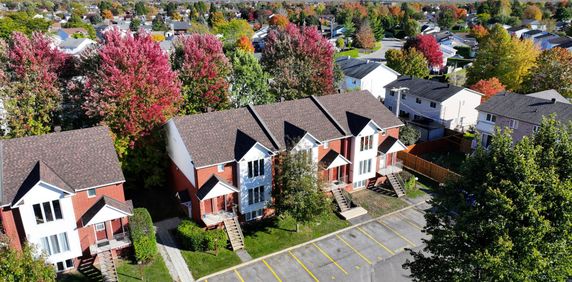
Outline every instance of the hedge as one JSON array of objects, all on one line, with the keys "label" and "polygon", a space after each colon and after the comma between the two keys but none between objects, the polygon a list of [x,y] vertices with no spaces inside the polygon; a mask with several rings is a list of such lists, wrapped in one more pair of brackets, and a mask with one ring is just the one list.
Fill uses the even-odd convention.
[{"label": "hedge", "polygon": [[152,219],[148,211],[144,208],[136,208],[130,220],[131,237],[135,255],[136,262],[147,262],[152,260],[156,255],[158,251]]},{"label": "hedge", "polygon": [[228,238],[226,233],[223,229],[210,230],[206,231],[198,226],[193,222],[189,220],[183,220],[177,228],[177,235],[183,248],[193,251],[212,251],[226,247]]}]

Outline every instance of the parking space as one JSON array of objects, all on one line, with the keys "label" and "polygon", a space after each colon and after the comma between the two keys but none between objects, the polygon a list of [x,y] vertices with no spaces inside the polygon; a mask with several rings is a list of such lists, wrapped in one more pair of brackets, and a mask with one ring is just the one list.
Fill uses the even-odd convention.
[{"label": "parking space", "polygon": [[425,235],[421,230],[425,224],[424,211],[429,206],[412,206],[406,209],[351,228],[311,243],[261,259],[209,277],[201,281],[294,281],[387,281],[383,270],[390,269],[392,274],[403,279],[407,278],[408,272],[399,268],[408,256],[403,248],[413,248],[418,249],[422,247],[422,239]]}]

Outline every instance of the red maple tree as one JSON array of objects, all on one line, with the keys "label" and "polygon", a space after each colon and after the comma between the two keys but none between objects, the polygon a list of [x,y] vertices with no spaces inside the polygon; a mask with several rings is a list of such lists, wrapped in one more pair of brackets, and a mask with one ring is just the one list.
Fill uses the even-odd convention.
[{"label": "red maple tree", "polygon": [[238,39],[236,44],[236,48],[239,49],[252,53],[254,53],[255,50],[252,41],[247,36],[243,35]]},{"label": "red maple tree", "polygon": [[432,35],[418,35],[418,36],[411,38],[407,40],[404,46],[405,49],[414,48],[421,52],[427,60],[430,67],[441,67],[443,63],[443,54],[441,50],[439,45],[436,40]]},{"label": "red maple tree", "polygon": [[505,86],[501,83],[499,79],[495,77],[485,80],[481,80],[474,84],[475,85],[470,86],[470,89],[474,90],[483,94],[484,94],[481,99],[481,103],[486,101],[491,97],[499,93],[500,92],[505,90]]}]

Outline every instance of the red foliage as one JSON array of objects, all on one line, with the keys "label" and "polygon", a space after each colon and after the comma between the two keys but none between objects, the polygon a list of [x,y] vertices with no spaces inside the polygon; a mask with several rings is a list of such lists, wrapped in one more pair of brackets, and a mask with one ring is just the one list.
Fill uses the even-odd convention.
[{"label": "red foliage", "polygon": [[482,39],[483,38],[490,33],[488,31],[484,26],[480,25],[476,25],[472,27],[470,31],[470,34],[478,40]]},{"label": "red foliage", "polygon": [[499,79],[495,77],[485,80],[481,80],[474,84],[475,85],[470,86],[470,89],[474,90],[483,94],[485,95],[483,97],[482,95],[481,103],[486,101],[487,100],[491,97],[499,93],[500,92],[505,90],[505,86],[501,83]]},{"label": "red foliage", "polygon": [[16,32],[12,34],[10,47],[8,53],[9,63],[8,67],[15,72],[15,74],[21,78],[27,76],[39,76],[37,79],[47,85],[53,84],[57,78],[57,73],[61,71],[68,56],[52,46],[51,41],[44,35],[40,33],[34,33],[29,40],[23,33]]},{"label": "red foliage", "polygon": [[101,119],[104,123],[110,127],[117,137],[116,144],[119,148],[128,145],[132,147],[142,137],[148,135],[155,127],[159,126],[176,113],[181,99],[179,82],[176,73],[171,70],[168,57],[146,32],[141,32],[136,36],[129,34],[124,34],[116,29],[105,33],[103,46],[98,50],[99,66],[96,71],[88,75],[86,85],[87,95],[83,106],[88,116]]},{"label": "red foliage", "polygon": [[423,53],[428,62],[431,67],[441,67],[443,63],[443,54],[441,50],[439,45],[436,40],[432,35],[419,35],[415,37],[408,39],[404,47],[405,49],[414,48]]},{"label": "red foliage", "polygon": [[311,95],[324,95],[334,93],[334,66],[333,59],[334,49],[327,39],[322,36],[316,27],[299,27],[293,24],[289,24],[285,29],[277,30],[273,30],[268,34],[264,51],[263,52],[262,62],[265,67],[274,77],[274,84],[277,90],[284,92],[278,94],[287,99],[293,99]]},{"label": "red foliage", "polygon": [[254,47],[251,41],[248,37],[243,35],[238,39],[236,44],[236,48],[241,49],[248,52],[253,53],[254,53]]},{"label": "red foliage", "polygon": [[193,34],[188,36],[178,38],[175,44],[176,49],[175,56],[173,61],[175,69],[179,71],[179,76],[184,86],[183,97],[184,95],[184,104],[181,111],[185,114],[188,114],[200,112],[204,112],[211,108],[219,110],[228,107],[229,86],[228,77],[231,71],[231,66],[223,51],[222,42],[215,36],[211,34]]},{"label": "red foliage", "polygon": [[389,9],[390,14],[393,16],[397,17],[402,16],[403,13],[402,12],[400,7],[398,6],[390,6]]}]

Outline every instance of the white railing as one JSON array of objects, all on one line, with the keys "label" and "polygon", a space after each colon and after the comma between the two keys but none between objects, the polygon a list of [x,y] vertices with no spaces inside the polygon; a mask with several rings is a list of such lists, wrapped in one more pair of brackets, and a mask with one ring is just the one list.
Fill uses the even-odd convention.
[{"label": "white railing", "polygon": [[396,160],[392,165],[388,165],[384,167],[379,169],[378,171],[381,175],[385,175],[397,173],[401,172],[403,169],[403,162],[400,160]]},{"label": "white railing", "polygon": [[348,176],[344,176],[336,180],[329,180],[327,184],[324,188],[325,191],[330,191],[333,189],[343,187],[345,188],[348,184]]}]

